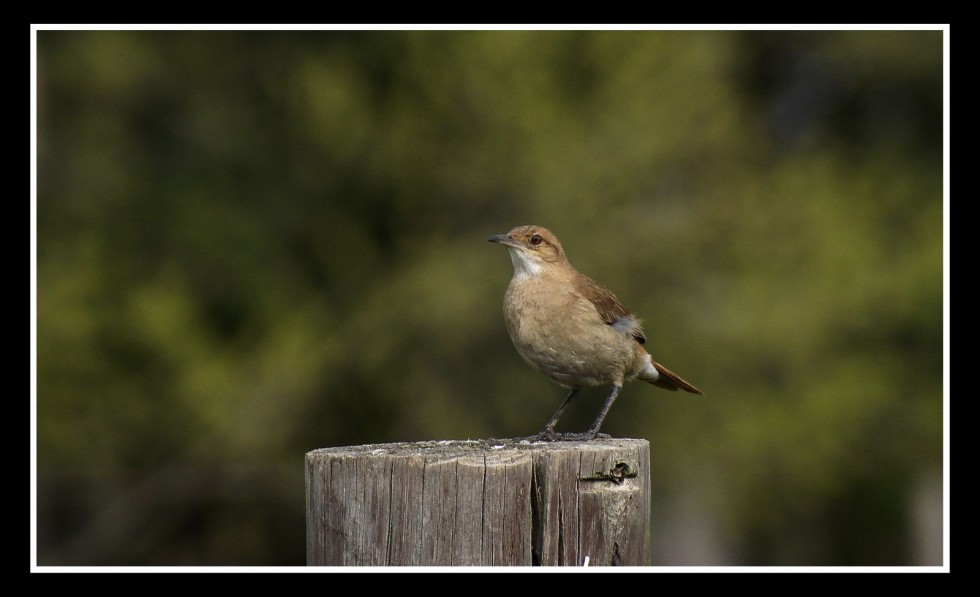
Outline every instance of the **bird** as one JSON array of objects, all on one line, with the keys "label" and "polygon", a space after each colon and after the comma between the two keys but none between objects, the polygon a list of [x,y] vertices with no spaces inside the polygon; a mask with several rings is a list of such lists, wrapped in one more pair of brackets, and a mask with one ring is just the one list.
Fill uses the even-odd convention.
[{"label": "bird", "polygon": [[[653,359],[645,348],[646,338],[639,319],[625,307],[613,292],[574,268],[569,261],[556,235],[543,226],[523,225],[502,234],[491,235],[487,240],[505,246],[509,251],[514,271],[504,295],[503,308],[506,329],[518,353],[530,365],[568,390],[568,394],[540,433],[525,439],[540,441],[593,440],[598,436],[602,423],[627,380],[638,379],[671,391],[681,390],[702,396],[702,391]],[[584,386],[612,385],[597,417],[585,433],[558,433],[555,428],[561,416],[572,400]]]}]

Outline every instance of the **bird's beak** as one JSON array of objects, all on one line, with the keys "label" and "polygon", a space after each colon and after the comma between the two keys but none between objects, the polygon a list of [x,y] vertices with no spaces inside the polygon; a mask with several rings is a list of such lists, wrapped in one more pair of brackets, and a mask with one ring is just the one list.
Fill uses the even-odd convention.
[{"label": "bird's beak", "polygon": [[518,248],[521,247],[519,243],[510,237],[505,234],[498,234],[488,238],[488,242],[495,242],[506,246]]}]

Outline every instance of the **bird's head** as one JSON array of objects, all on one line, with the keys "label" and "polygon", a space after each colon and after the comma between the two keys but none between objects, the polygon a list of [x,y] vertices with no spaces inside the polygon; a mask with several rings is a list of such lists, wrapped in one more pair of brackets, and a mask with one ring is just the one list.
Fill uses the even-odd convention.
[{"label": "bird's head", "polygon": [[516,276],[528,275],[533,277],[538,275],[551,264],[562,263],[567,261],[563,250],[556,236],[549,230],[541,226],[527,225],[517,227],[505,234],[498,234],[491,237],[487,241],[502,244],[508,248],[514,267]]}]

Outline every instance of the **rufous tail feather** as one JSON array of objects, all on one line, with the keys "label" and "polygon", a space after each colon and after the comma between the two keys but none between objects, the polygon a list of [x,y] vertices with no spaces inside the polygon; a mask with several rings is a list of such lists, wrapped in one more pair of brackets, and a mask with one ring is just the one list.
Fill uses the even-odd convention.
[{"label": "rufous tail feather", "polygon": [[702,395],[702,391],[685,380],[670,370],[655,361],[651,360],[654,367],[659,371],[660,375],[656,380],[643,380],[652,384],[665,389],[673,391],[681,389],[694,394]]}]

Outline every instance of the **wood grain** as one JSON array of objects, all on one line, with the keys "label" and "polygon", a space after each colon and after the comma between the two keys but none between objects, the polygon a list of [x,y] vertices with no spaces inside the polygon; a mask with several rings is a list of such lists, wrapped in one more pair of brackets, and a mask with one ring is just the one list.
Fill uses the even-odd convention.
[{"label": "wood grain", "polygon": [[366,445],[315,450],[306,454],[307,558],[308,565],[356,566],[575,566],[648,565],[650,552],[649,529],[650,512],[649,443],[639,439],[604,439],[587,442],[530,443],[517,440],[468,440]]}]

